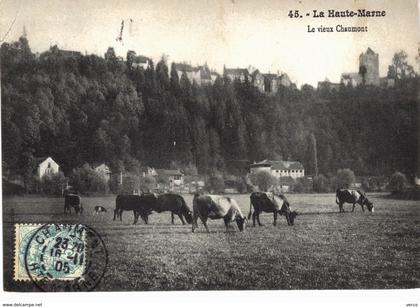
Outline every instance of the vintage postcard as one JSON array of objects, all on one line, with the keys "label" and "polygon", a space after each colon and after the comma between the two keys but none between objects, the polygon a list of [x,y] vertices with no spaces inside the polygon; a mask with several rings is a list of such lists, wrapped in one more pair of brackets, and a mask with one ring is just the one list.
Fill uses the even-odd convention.
[{"label": "vintage postcard", "polygon": [[[187,298],[195,290],[235,290],[234,295],[253,298],[270,289],[278,298],[292,290],[355,290],[349,301],[367,290],[404,290],[399,306],[417,306],[420,283],[420,183],[419,154],[420,32],[418,1],[321,0],[317,1],[191,0],[53,1],[2,0],[0,6],[2,229],[2,272],[4,305],[23,306],[17,295],[22,292],[116,292],[181,291]],[[368,306],[393,304],[384,292]],[[27,304],[40,306],[49,300],[35,299]],[[112,300],[98,298],[94,303],[112,304]]]}]

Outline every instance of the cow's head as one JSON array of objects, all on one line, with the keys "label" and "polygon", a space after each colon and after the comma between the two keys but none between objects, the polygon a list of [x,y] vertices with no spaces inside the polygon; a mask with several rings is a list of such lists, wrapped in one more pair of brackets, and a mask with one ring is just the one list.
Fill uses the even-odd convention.
[{"label": "cow's head", "polygon": [[289,216],[290,216],[290,221],[291,225],[294,225],[294,221],[296,217],[298,214],[298,212],[296,211],[292,211]]},{"label": "cow's head", "polygon": [[374,206],[372,202],[371,202],[366,198],[365,197],[363,204],[364,202],[364,206],[365,204],[370,212],[374,212]]},{"label": "cow's head", "polygon": [[192,216],[192,211],[188,210],[190,211],[186,211],[188,212],[184,213],[184,218],[185,216],[186,221],[188,224],[192,224],[193,219]]},{"label": "cow's head", "polygon": [[238,215],[236,217],[236,222],[238,227],[240,231],[243,231],[244,230],[247,223],[247,219],[246,217],[242,217]]}]

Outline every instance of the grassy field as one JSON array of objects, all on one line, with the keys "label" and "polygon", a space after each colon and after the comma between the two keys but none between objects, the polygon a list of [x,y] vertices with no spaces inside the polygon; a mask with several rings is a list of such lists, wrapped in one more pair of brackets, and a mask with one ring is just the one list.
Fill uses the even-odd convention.
[{"label": "grassy field", "polygon": [[[288,195],[292,208],[300,213],[292,227],[288,226],[284,217],[280,217],[277,226],[272,226],[272,214],[263,214],[260,219],[265,226],[253,228],[250,223],[242,234],[235,226],[227,234],[222,220],[208,222],[211,234],[207,234],[200,221],[198,230],[192,234],[190,225],[183,226],[177,217],[174,225],[170,225],[170,213],[151,214],[148,226],[141,221],[134,226],[132,213],[124,212],[123,221],[112,221],[112,212],[115,205],[115,196],[83,198],[85,213],[81,216],[63,214],[63,200],[58,198],[23,197],[3,199],[4,258],[5,286],[7,290],[31,291],[36,289],[29,282],[12,282],[13,223],[84,223],[94,228],[102,237],[109,252],[109,264],[105,275],[97,290],[186,290],[219,289],[379,289],[420,287],[420,202],[385,199],[380,195],[371,195],[370,199],[375,203],[375,213],[362,213],[360,206],[351,214],[351,205],[345,205],[346,213],[339,214],[334,194],[310,194],[306,195]],[[249,210],[249,195],[233,195],[246,215]],[[94,205],[101,205],[109,210],[103,216],[92,216]],[[187,203],[191,205],[192,197],[186,194]]]}]

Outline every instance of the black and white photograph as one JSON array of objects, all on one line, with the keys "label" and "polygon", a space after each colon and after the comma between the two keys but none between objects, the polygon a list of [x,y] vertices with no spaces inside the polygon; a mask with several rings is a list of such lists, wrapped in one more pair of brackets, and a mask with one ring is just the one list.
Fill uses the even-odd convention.
[{"label": "black and white photograph", "polygon": [[181,301],[195,300],[194,306],[267,304],[264,292],[278,305],[293,305],[286,297],[297,296],[302,307],[315,305],[309,295],[341,295],[339,306],[389,306],[418,307],[420,295],[420,22],[418,1],[319,0],[315,1],[195,0],[82,0],[0,0],[1,123],[2,273],[1,306],[73,306],[77,299],[90,297],[90,306],[129,306],[128,298],[149,296],[146,305],[174,294],[165,304],[184,306]]}]

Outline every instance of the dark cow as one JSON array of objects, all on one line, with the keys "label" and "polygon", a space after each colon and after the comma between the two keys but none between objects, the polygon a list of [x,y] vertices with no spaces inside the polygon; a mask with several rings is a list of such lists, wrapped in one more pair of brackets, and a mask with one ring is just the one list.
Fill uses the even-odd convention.
[{"label": "dark cow", "polygon": [[154,194],[143,194],[141,195],[118,195],[116,199],[116,206],[114,212],[114,216],[113,221],[118,217],[122,221],[122,213],[125,209],[125,211],[133,211],[134,215],[134,220],[133,224],[136,224],[140,215],[146,225],[148,222],[148,217],[151,213],[153,204],[155,204],[157,199]]},{"label": "dark cow", "polygon": [[364,192],[360,191],[361,190],[341,189],[337,189],[336,192],[336,202],[339,206],[339,212],[344,212],[343,204],[345,203],[349,203],[353,204],[352,212],[354,212],[355,207],[356,203],[360,205],[362,207],[362,211],[365,212],[364,208],[365,204],[366,206],[370,212],[374,212],[374,207],[373,203],[368,200]]},{"label": "dark cow", "polygon": [[64,213],[71,213],[71,208],[73,208],[74,209],[76,214],[82,214],[83,212],[83,207],[81,202],[81,198],[79,195],[73,194],[67,194],[63,197],[65,198],[64,205]]},{"label": "dark cow", "polygon": [[95,206],[94,209],[94,214],[104,213],[107,212],[106,208],[105,208],[102,206]]},{"label": "dark cow", "polygon": [[168,193],[157,196],[157,203],[152,206],[152,210],[159,213],[166,211],[171,211],[171,219],[173,225],[174,223],[174,215],[176,214],[180,219],[183,225],[185,225],[185,221],[190,225],[192,222],[192,213],[190,209],[187,205],[183,197],[177,194]]},{"label": "dark cow", "polygon": [[207,224],[207,219],[223,219],[227,230],[230,222],[236,221],[238,227],[240,231],[244,230],[247,220],[245,216],[241,212],[235,200],[231,198],[222,196],[214,195],[203,195],[195,194],[193,201],[193,212],[192,233],[198,227],[197,220],[199,216],[208,233],[209,231]]},{"label": "dark cow", "polygon": [[250,210],[248,215],[248,219],[250,219],[252,211],[252,207],[254,208],[254,212],[252,215],[253,225],[255,228],[255,220],[257,220],[259,226],[263,226],[260,221],[259,217],[260,213],[265,212],[273,213],[274,220],[273,224],[275,227],[277,220],[277,214],[285,215],[287,222],[289,226],[294,225],[294,219],[299,214],[295,211],[291,211],[289,203],[283,194],[276,195],[270,192],[253,192],[250,197]]}]

